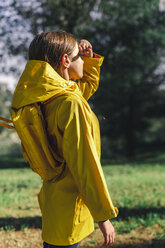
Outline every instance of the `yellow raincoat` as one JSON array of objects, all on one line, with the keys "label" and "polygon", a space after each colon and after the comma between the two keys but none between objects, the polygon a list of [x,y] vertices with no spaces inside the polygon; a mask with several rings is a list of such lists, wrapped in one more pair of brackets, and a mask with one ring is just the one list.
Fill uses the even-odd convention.
[{"label": "yellow raincoat", "polygon": [[39,195],[39,202],[42,214],[42,237],[45,242],[55,245],[70,245],[78,242],[94,231],[94,220],[97,222],[113,218],[117,216],[118,210],[114,207],[110,197],[108,191],[100,162],[100,132],[98,119],[92,111],[87,101],[98,88],[100,72],[100,67],[103,61],[103,57],[98,55],[100,58],[93,58],[83,57],[84,63],[84,75],[82,79],[77,82],[64,80],[47,62],[32,60],[28,62],[15,90],[12,103],[11,114],[13,120],[19,120],[23,109],[27,109],[32,104],[37,102],[41,103],[42,111],[46,122],[49,141],[58,161],[60,161],[63,169],[58,180],[48,180],[45,174],[45,179]]}]

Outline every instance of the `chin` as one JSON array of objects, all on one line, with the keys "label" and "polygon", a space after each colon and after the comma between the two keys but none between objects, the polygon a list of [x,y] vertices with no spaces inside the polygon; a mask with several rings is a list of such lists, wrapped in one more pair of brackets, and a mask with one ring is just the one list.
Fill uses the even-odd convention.
[{"label": "chin", "polygon": [[70,77],[70,79],[75,80],[81,79],[83,77],[83,73],[79,74],[77,74],[72,77]]},{"label": "chin", "polygon": [[83,76],[84,75],[80,76],[77,78],[77,80],[82,78]]},{"label": "chin", "polygon": [[76,79],[81,79],[83,77],[83,73],[77,76],[79,77]]}]

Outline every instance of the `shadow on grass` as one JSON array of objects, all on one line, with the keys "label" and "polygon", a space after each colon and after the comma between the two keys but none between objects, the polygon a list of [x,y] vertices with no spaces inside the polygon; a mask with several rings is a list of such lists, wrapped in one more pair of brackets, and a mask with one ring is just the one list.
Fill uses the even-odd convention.
[{"label": "shadow on grass", "polygon": [[[17,230],[21,230],[26,227],[29,228],[41,228],[41,217],[39,216],[36,216],[32,217],[28,217],[18,218],[8,217],[0,218],[0,228],[3,228],[4,230],[8,228],[10,229],[11,228]],[[162,219],[165,214],[165,208],[145,208],[139,209],[141,208],[136,209],[120,208],[119,210],[119,214],[117,218],[117,220],[126,220],[131,217],[135,217],[139,218],[141,217],[145,219],[146,217],[147,219],[147,215],[151,213],[154,214],[158,214]]]},{"label": "shadow on grass", "polygon": [[145,218],[149,215],[147,214],[157,214],[161,217],[165,216],[165,207],[159,207],[161,208],[154,207],[140,208],[136,208],[130,209],[125,207],[123,208],[119,208],[119,214],[117,218],[119,220],[125,220],[130,217],[135,217],[139,218],[141,217]]},{"label": "shadow on grass", "polygon": [[[165,240],[157,240],[156,242],[154,241],[147,243],[139,243],[139,244],[135,242],[131,244],[127,244],[126,242],[121,244],[122,245],[116,245],[114,244],[110,247],[117,248],[165,248]],[[100,245],[93,246],[93,245],[91,246],[94,248],[102,248],[102,246]],[[80,246],[82,245],[80,243],[79,248],[84,248],[84,246]],[[85,247],[87,247],[86,245]]]},{"label": "shadow on grass", "polygon": [[16,218],[10,217],[0,218],[0,228],[4,229],[5,230],[9,230],[13,229],[18,231],[19,230],[23,230],[25,228],[41,228],[42,224],[41,218],[40,216],[36,216],[34,217],[30,217]]},{"label": "shadow on grass", "polygon": [[[113,248],[164,248],[165,246],[165,240],[152,240],[152,242],[146,243],[147,242],[143,243],[136,243],[136,240],[135,242],[131,244],[127,244],[126,242],[120,245],[113,245]],[[102,248],[99,246],[95,246],[97,247],[93,247],[96,248]]]}]

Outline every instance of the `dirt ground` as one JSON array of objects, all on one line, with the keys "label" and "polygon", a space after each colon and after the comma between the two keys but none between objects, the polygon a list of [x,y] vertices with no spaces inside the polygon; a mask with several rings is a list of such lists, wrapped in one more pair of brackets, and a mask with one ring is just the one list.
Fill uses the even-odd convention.
[{"label": "dirt ground", "polygon": [[[165,240],[160,241],[156,240],[155,239],[155,233],[157,232],[161,232],[160,227],[156,226],[153,227],[148,227],[144,229],[142,228],[137,229],[128,234],[117,234],[116,237],[115,244],[111,246],[114,248],[146,248],[150,247],[155,248],[165,248]],[[40,229],[25,229],[22,231],[0,231],[0,248],[42,248],[41,231]],[[99,229],[96,229],[93,233],[82,241],[80,243],[79,248],[88,247],[93,247],[97,248],[101,247],[103,242],[103,238],[101,233]]]}]

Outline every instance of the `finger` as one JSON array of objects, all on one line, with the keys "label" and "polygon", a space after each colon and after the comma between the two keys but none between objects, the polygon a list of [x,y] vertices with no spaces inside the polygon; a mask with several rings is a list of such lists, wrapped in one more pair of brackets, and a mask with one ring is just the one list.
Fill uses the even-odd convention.
[{"label": "finger", "polygon": [[109,238],[109,245],[113,243],[113,237],[111,235]]},{"label": "finger", "polygon": [[104,242],[103,246],[107,246],[109,244],[110,240],[109,234],[108,236],[107,234],[104,238]]},{"label": "finger", "polygon": [[90,42],[86,40],[82,40],[78,43],[81,45],[86,45],[87,47],[91,47],[92,49],[92,46]]},{"label": "finger", "polygon": [[89,53],[92,53],[92,51],[93,53],[92,48],[90,48],[88,49]]},{"label": "finger", "polygon": [[88,47],[87,47],[85,50],[85,52],[88,52],[92,49]]},{"label": "finger", "polygon": [[87,46],[87,42],[83,42],[83,41],[79,43],[79,51],[83,56],[85,53],[86,56],[93,57],[93,53],[92,48],[90,44],[90,42]]},{"label": "finger", "polygon": [[92,47],[91,46],[90,42],[86,41],[84,41],[83,44],[88,47]]},{"label": "finger", "polygon": [[84,53],[87,51],[87,47],[86,44],[82,44],[81,46]]},{"label": "finger", "polygon": [[80,52],[82,52],[82,48],[80,44],[78,45],[79,51]]},{"label": "finger", "polygon": [[79,48],[80,53],[84,53],[84,50],[82,45],[80,45]]},{"label": "finger", "polygon": [[80,50],[81,48],[81,44],[79,42],[78,47]]},{"label": "finger", "polygon": [[83,44],[84,53],[85,51],[86,53],[87,49],[88,49],[86,44]]},{"label": "finger", "polygon": [[114,242],[114,234],[113,234],[111,235],[110,236],[110,243],[108,244],[113,244]]},{"label": "finger", "polygon": [[114,231],[113,238],[113,244],[115,240],[115,233]]},{"label": "finger", "polygon": [[88,50],[88,55],[89,57],[93,57],[93,51],[90,47]]},{"label": "finger", "polygon": [[87,50],[88,50],[92,48],[89,44],[85,44],[86,51]]},{"label": "finger", "polygon": [[92,49],[92,45],[89,43],[88,47]]},{"label": "finger", "polygon": [[86,41],[83,41],[81,45],[83,46],[84,50],[86,50],[90,47],[91,47],[90,43]]},{"label": "finger", "polygon": [[83,40],[82,42],[81,40],[80,45],[84,47],[85,43],[86,44]]},{"label": "finger", "polygon": [[115,230],[112,234],[112,241],[114,244],[115,238]]}]

